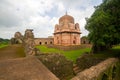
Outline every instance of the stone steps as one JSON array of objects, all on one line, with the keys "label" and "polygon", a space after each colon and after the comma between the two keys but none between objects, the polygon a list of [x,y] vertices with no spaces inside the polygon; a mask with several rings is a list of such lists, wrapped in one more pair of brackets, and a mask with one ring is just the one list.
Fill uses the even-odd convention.
[{"label": "stone steps", "polygon": [[80,68],[76,65],[78,64],[74,64],[73,66],[73,70],[75,75],[79,73],[80,72]]}]

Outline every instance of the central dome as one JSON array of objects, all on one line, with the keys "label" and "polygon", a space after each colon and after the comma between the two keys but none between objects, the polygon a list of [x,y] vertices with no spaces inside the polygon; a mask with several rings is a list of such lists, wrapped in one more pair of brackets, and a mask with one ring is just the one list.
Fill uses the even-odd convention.
[{"label": "central dome", "polygon": [[74,23],[74,18],[72,16],[65,14],[67,15],[62,16],[59,20],[59,23],[62,23],[66,21],[70,23]]}]

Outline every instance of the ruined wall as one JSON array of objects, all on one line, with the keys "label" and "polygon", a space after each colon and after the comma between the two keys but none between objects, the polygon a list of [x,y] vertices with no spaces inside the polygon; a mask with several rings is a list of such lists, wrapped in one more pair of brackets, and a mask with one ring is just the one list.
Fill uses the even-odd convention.
[{"label": "ruined wall", "polygon": [[32,31],[34,30],[30,29],[26,29],[24,36],[24,37],[23,41],[24,39],[23,43],[25,50],[26,56],[35,55],[35,48],[34,35]]},{"label": "ruined wall", "polygon": [[87,37],[82,37],[81,40],[81,44],[91,44],[91,43],[88,39]]},{"label": "ruined wall", "polygon": [[53,38],[36,38],[34,39],[35,45],[47,45],[55,43],[54,42]]},{"label": "ruined wall", "polygon": [[11,38],[10,43],[13,44],[19,44],[23,43],[23,35],[19,32],[17,32],[15,33],[13,38]]},{"label": "ruined wall", "polygon": [[79,73],[73,78],[70,80],[120,80],[120,76],[119,78],[120,72],[120,64],[119,59],[115,58],[110,58],[108,59],[107,59],[96,65],[89,68],[90,69],[85,69],[85,70]]},{"label": "ruined wall", "polygon": [[53,54],[48,53],[50,54],[47,53],[45,54],[43,54],[37,55],[38,58],[47,68],[59,78],[61,79],[59,80],[67,80],[73,77],[74,76],[73,73],[73,65],[72,61],[66,59],[65,56],[64,56],[60,54],[54,53],[56,54],[51,53]]}]

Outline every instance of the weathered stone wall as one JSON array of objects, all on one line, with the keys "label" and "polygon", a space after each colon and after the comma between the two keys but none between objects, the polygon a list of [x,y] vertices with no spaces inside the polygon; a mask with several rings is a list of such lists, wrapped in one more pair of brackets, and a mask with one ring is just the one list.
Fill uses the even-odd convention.
[{"label": "weathered stone wall", "polygon": [[91,44],[91,43],[88,39],[87,37],[82,37],[81,40],[81,44]]},{"label": "weathered stone wall", "polygon": [[34,41],[35,41],[35,45],[49,45],[54,44],[54,39],[52,38],[35,38]]},{"label": "weathered stone wall", "polygon": [[38,56],[38,59],[52,72],[59,78],[61,79],[59,80],[67,80],[73,77],[73,65],[72,61],[67,60],[63,55],[59,54],[56,53],[56,54],[51,53],[53,54],[49,54],[45,53],[47,54],[42,54]]},{"label": "weathered stone wall", "polygon": [[24,36],[24,40],[23,44],[25,49],[26,56],[33,55],[35,55],[35,48],[34,35],[32,31],[34,30],[31,29],[26,29]]},{"label": "weathered stone wall", "polygon": [[110,58],[108,59],[107,59],[96,65],[89,68],[90,69],[85,69],[85,70],[79,73],[73,78],[70,80],[120,80],[120,76],[119,78],[120,72],[120,64],[119,59],[115,58]]},{"label": "weathered stone wall", "polygon": [[91,66],[95,66],[96,65],[102,61],[106,59],[105,58],[101,58],[95,57],[91,54],[86,54],[88,53],[84,54],[78,58],[76,59],[76,63],[80,69],[80,71],[84,71],[82,70],[87,69],[91,67]]},{"label": "weathered stone wall", "polygon": [[18,58],[19,59],[4,60],[0,61],[0,80],[59,80],[56,76],[47,69],[41,62],[42,61],[39,61],[36,57],[30,56],[32,57]]},{"label": "weathered stone wall", "polygon": [[17,32],[15,33],[13,38],[11,38],[10,43],[13,44],[19,44],[23,43],[23,35],[19,32]]},{"label": "weathered stone wall", "polygon": [[77,45],[67,46],[55,45],[45,45],[50,48],[54,48],[66,51],[69,50],[75,50],[87,48],[91,48],[93,46],[91,45]]}]

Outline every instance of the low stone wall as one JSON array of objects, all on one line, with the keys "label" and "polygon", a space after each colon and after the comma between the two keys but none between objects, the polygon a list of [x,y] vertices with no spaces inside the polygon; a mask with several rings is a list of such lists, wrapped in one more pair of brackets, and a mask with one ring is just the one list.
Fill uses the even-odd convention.
[{"label": "low stone wall", "polygon": [[70,80],[120,80],[120,76],[119,78],[120,72],[120,63],[118,59],[116,58],[111,58],[107,59],[103,61],[95,66],[90,67],[89,69],[85,69],[85,70],[79,73],[73,78]]},{"label": "low stone wall", "polygon": [[64,58],[66,57],[60,54],[56,54],[58,53],[54,54],[54,53],[50,54],[46,53],[47,54],[42,54],[38,56],[37,56],[40,61],[53,73],[59,78],[61,79],[59,80],[67,80],[73,77],[74,76],[73,73],[73,65],[72,61],[66,60],[68,59]]},{"label": "low stone wall", "polygon": [[37,58],[33,56],[28,56],[30,57],[20,58],[14,59],[4,60],[0,61],[0,80],[59,80],[56,76],[45,67]]},{"label": "low stone wall", "polygon": [[66,46],[56,45],[45,45],[50,48],[54,48],[66,51],[73,50],[75,50],[87,48],[91,48],[93,46],[90,44],[85,44],[81,45],[77,45],[73,46],[75,45],[70,46]]},{"label": "low stone wall", "polygon": [[95,66],[96,65],[102,61],[106,59],[105,58],[101,58],[95,57],[91,54],[87,53],[89,54],[85,53],[87,54],[84,54],[78,58],[76,59],[76,63],[80,70],[81,71],[82,71],[91,67],[91,66]]}]

